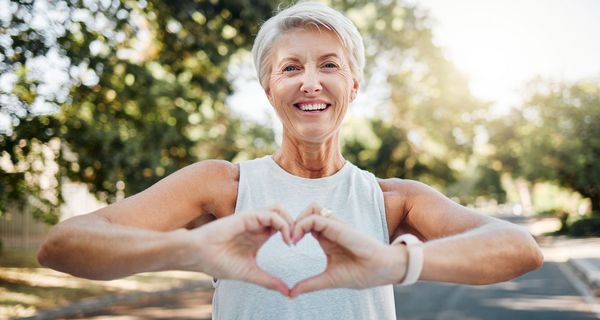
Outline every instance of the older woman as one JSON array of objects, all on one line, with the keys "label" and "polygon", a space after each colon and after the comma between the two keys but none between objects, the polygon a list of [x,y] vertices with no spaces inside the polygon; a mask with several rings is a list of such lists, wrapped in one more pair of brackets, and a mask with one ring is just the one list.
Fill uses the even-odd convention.
[{"label": "older woman", "polygon": [[344,160],[340,150],[340,127],[349,106],[356,96],[364,62],[364,50],[361,37],[354,25],[340,13],[322,4],[303,2],[282,11],[265,23],[258,34],[253,50],[254,59],[261,85],[283,124],[283,140],[280,148],[274,155],[235,164],[224,161],[201,161],[172,174],[143,192],[94,212],[64,221],[53,229],[38,256],[43,265],[78,276],[93,279],[112,279],[140,272],[178,269],[204,272],[217,278],[213,306],[213,317],[220,319],[291,319],[395,319],[392,284],[412,284],[419,279],[470,284],[485,284],[507,280],[539,267],[543,261],[540,250],[528,232],[522,228],[477,213],[453,202],[422,183],[394,178],[380,179]]}]

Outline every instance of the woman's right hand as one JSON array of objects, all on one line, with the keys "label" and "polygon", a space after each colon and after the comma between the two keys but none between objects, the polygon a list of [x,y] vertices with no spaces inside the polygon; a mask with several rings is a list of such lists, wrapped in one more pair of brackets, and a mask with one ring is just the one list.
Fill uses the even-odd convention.
[{"label": "woman's right hand", "polygon": [[274,234],[279,231],[285,243],[289,245],[291,241],[291,231],[294,221],[289,214],[279,207],[261,209],[233,214],[204,225],[189,232],[197,242],[193,245],[199,250],[197,256],[199,261],[187,266],[186,269],[201,271],[217,278],[239,280],[253,283],[279,292],[286,296],[290,295],[290,289],[282,280],[266,272],[258,267],[256,259],[257,253],[263,244]]}]

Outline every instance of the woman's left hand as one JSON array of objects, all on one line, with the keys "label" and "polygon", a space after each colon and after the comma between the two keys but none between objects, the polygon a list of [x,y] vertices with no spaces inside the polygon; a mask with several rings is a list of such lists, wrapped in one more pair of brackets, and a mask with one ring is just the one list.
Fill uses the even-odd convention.
[{"label": "woman's left hand", "polygon": [[333,215],[327,217],[320,214],[321,208],[317,205],[313,205],[297,217],[291,238],[294,244],[300,241],[306,233],[311,233],[319,243],[327,258],[327,265],[325,270],[321,273],[296,283],[289,293],[292,298],[304,293],[329,288],[354,288],[359,289],[400,282],[406,273],[407,257],[407,249],[401,245],[387,245],[379,242],[355,230],[337,218]]}]

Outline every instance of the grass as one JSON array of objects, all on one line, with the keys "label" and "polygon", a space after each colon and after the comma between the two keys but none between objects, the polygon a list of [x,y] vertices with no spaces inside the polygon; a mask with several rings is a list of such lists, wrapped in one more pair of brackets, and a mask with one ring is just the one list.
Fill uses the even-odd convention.
[{"label": "grass", "polygon": [[86,298],[99,297],[112,294],[144,291],[149,292],[171,288],[192,280],[204,280],[209,279],[206,275],[199,273],[172,271],[174,272],[144,273],[117,280],[107,281],[95,281],[78,278],[42,267],[37,263],[36,252],[32,250],[13,250],[5,249],[0,255],[0,319],[31,316],[41,309],[57,307],[79,301]]}]

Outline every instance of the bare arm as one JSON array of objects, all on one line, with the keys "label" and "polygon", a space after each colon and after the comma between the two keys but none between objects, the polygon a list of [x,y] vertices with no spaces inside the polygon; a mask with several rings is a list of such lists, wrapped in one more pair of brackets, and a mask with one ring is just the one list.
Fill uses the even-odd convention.
[{"label": "bare arm", "polygon": [[56,225],[50,232],[38,255],[38,259],[42,265],[78,276],[93,279],[103,280],[112,279],[141,272],[178,269],[187,271],[199,262],[190,260],[199,255],[189,255],[195,248],[198,232],[181,229],[194,220],[204,215],[208,215],[219,209],[218,197],[225,198],[237,195],[237,173],[235,165],[222,161],[206,161],[191,165],[172,174],[141,193],[91,213],[69,219]]},{"label": "bare arm", "polygon": [[185,251],[184,230],[167,232],[144,229],[116,224],[110,222],[99,214],[93,213],[72,218],[61,223],[52,229],[38,254],[38,261],[44,266],[80,277],[96,280],[109,280],[122,277],[141,272],[181,269]]},{"label": "bare arm", "polygon": [[[508,280],[540,267],[543,262],[543,256],[535,241],[525,228],[487,216],[482,215],[472,210],[455,203],[430,187],[415,181],[392,179],[382,182],[382,187],[390,199],[396,198],[392,202],[400,205],[390,208],[396,214],[402,215],[400,226],[396,233],[409,232],[416,234],[424,240],[424,263],[420,280],[452,282],[467,284],[487,284]],[[399,254],[406,255],[404,246],[397,246],[403,250]]]}]

